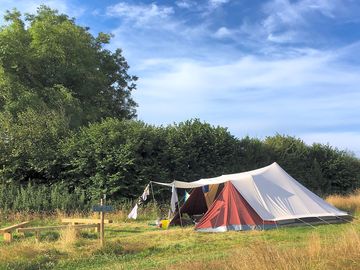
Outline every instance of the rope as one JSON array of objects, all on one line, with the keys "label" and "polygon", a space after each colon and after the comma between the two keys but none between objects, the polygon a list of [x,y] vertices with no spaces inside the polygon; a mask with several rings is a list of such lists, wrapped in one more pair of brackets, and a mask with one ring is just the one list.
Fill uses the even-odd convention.
[{"label": "rope", "polygon": [[[344,219],[338,216],[335,216],[335,217],[340,219],[346,222],[352,223],[350,222],[352,221]],[[350,215],[348,216],[350,216],[355,219],[356,219],[354,216]]]},{"label": "rope", "polygon": [[335,225],[333,224],[332,224],[323,219],[319,217],[317,217],[318,219],[328,224],[329,225]]},{"label": "rope", "polygon": [[317,229],[317,228],[309,223],[308,223],[304,221],[299,218],[296,219],[299,220],[307,225],[311,226],[312,228]]}]

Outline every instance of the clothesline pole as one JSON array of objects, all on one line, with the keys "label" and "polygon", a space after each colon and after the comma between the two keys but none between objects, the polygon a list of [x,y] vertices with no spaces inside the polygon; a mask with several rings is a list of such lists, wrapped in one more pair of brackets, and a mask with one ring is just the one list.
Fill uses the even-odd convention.
[{"label": "clothesline pole", "polygon": [[153,200],[156,206],[156,201],[154,196],[153,185],[152,181],[150,181],[150,183],[149,183],[151,188],[151,192],[152,194]]},{"label": "clothesline pole", "polygon": [[151,180],[149,184],[150,184],[150,185],[152,196],[154,204],[155,210],[156,208],[156,213],[160,216],[161,214],[160,209],[158,212],[157,203],[154,196],[153,183]]},{"label": "clothesline pole", "polygon": [[[181,205],[180,204],[181,198],[180,200],[178,199],[178,205],[179,211],[180,223],[181,229],[183,226],[182,225],[181,210],[180,211]],[[177,193],[177,188],[176,190],[175,188],[177,197],[179,198],[178,194]]]},{"label": "clothesline pole", "polygon": [[[178,198],[178,211],[180,220],[180,224],[182,228],[183,226],[181,212],[180,207],[181,209],[180,203],[181,199],[179,200]],[[177,192],[177,190],[175,187],[176,194]],[[178,195],[177,193],[177,196],[179,199]]]}]

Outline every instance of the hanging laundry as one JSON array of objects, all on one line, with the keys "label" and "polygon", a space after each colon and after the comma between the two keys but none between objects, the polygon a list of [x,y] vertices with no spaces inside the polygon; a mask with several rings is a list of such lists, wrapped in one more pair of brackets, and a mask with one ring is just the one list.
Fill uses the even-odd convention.
[{"label": "hanging laundry", "polygon": [[130,219],[137,219],[138,204],[136,204],[129,214],[128,217]]},{"label": "hanging laundry", "polygon": [[172,188],[171,206],[171,211],[174,213],[176,209],[176,204],[178,201],[177,191],[176,190],[175,185],[173,185]]},{"label": "hanging laundry", "polygon": [[146,201],[147,200],[147,196],[151,195],[150,194],[150,185],[148,184],[145,188],[141,197],[143,201]]}]

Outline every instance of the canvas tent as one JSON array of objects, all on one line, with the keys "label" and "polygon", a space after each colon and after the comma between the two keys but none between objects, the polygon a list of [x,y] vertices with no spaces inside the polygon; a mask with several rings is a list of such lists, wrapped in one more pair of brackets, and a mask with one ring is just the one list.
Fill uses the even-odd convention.
[{"label": "canvas tent", "polygon": [[232,174],[190,182],[175,181],[171,183],[153,182],[155,183],[175,188],[192,189],[189,199],[176,212],[170,224],[180,224],[185,214],[197,222],[195,229],[199,231],[215,232],[234,230],[264,229],[293,224],[327,223],[347,220],[348,214],[332,206],[299,183],[277,164],[277,162],[265,167],[242,173]]}]

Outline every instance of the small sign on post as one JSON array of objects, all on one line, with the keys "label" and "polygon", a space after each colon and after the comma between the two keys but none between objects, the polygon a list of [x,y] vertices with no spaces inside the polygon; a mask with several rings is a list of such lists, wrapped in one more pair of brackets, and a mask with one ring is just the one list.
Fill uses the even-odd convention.
[{"label": "small sign on post", "polygon": [[93,206],[93,211],[96,212],[100,212],[100,242],[101,246],[104,246],[104,227],[105,213],[107,212],[111,212],[113,211],[113,207],[109,205],[104,205],[104,199],[101,199],[100,201],[100,205],[97,205]]},{"label": "small sign on post", "polygon": [[113,211],[113,207],[109,205],[97,205],[93,206],[93,211],[96,212],[111,212]]}]

